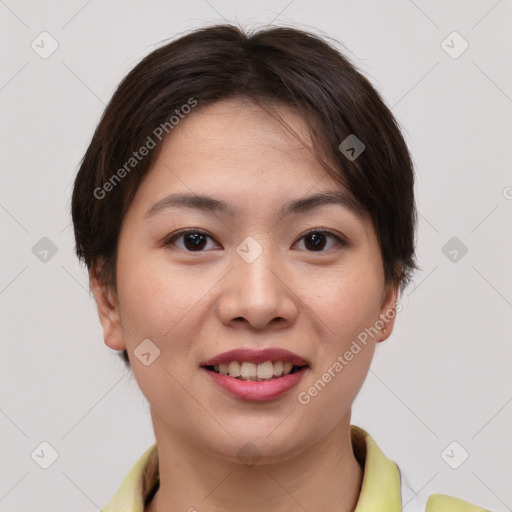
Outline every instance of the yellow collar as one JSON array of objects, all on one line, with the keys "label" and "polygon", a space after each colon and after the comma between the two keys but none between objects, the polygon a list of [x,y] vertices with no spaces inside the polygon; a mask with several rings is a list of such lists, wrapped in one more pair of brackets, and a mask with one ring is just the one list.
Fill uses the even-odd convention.
[{"label": "yellow collar", "polygon": [[[355,512],[372,512],[378,510],[382,512],[401,512],[400,477],[397,465],[386,457],[368,433],[357,426],[351,426],[351,436],[354,453],[358,461],[364,468],[364,473],[361,491],[356,507]],[[121,486],[113,498],[103,510],[103,512],[143,512],[145,498],[157,484],[159,480],[157,447],[154,443],[139,459],[125,478]]]},{"label": "yellow collar", "polygon": [[356,426],[351,426],[351,436],[354,453],[360,464],[364,466],[364,473],[362,485],[355,512],[368,512],[378,510],[382,512],[401,512],[401,486],[399,469],[396,464],[385,456],[371,436],[364,430]]}]

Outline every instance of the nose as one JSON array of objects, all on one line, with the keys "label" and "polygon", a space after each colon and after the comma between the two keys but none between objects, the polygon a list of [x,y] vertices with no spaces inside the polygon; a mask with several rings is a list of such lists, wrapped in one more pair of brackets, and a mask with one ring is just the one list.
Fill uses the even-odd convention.
[{"label": "nose", "polygon": [[247,324],[252,328],[260,330],[269,328],[279,330],[291,325],[296,321],[299,309],[299,300],[292,281],[290,271],[286,272],[284,262],[278,262],[268,247],[252,262],[247,261],[236,252],[233,258],[233,267],[223,281],[223,287],[218,304],[218,314],[223,324],[232,326]]}]

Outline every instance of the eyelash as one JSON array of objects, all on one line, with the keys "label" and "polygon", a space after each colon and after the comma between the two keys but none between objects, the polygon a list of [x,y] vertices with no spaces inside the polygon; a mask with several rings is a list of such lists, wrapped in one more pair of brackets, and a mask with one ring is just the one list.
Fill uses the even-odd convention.
[{"label": "eyelash", "polygon": [[[208,233],[200,229],[186,229],[175,233],[164,241],[164,246],[171,246],[179,238],[189,234],[198,234],[203,235],[213,240],[215,239]],[[348,246],[348,242],[333,232],[329,230],[319,228],[310,230],[300,237],[295,243],[314,233],[317,234],[322,234],[335,239],[338,245],[342,247]],[[205,252],[204,250],[190,251],[186,249],[181,249],[186,252],[191,253],[200,253]],[[313,251],[306,251],[312,253],[324,253],[333,249],[327,249],[329,250]]]}]

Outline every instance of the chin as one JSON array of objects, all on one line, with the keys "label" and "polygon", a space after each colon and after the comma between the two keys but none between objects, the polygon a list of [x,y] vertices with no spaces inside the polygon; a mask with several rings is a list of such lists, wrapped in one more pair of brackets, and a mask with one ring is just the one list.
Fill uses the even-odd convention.
[{"label": "chin", "polygon": [[211,445],[212,438],[208,437],[204,442],[209,443],[211,451],[224,459],[250,466],[283,462],[297,455],[315,441],[315,435],[311,434],[311,443],[308,439],[299,436],[296,428],[290,422],[290,428],[284,428],[283,424],[279,425],[279,422],[273,422],[271,428],[263,428],[255,426],[244,430],[238,430],[236,434],[228,429],[233,434],[233,438],[226,435],[217,440],[220,442]]}]

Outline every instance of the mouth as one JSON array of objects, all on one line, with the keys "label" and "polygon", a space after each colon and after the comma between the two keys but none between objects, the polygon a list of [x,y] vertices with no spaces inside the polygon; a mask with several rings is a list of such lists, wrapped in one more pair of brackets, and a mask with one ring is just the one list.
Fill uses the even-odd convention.
[{"label": "mouth", "polygon": [[206,365],[202,367],[209,371],[220,375],[224,375],[238,380],[258,382],[263,382],[276,380],[288,375],[294,374],[306,370],[310,366],[306,364],[295,365],[290,362],[276,361],[269,360],[258,364],[245,361],[231,361],[228,363],[222,363],[215,365]]},{"label": "mouth", "polygon": [[210,378],[213,383],[225,392],[238,399],[256,402],[272,401],[285,396],[305,377],[311,367],[310,362],[287,350],[276,348],[268,348],[262,350],[240,349],[231,350],[201,363],[200,367]]}]

